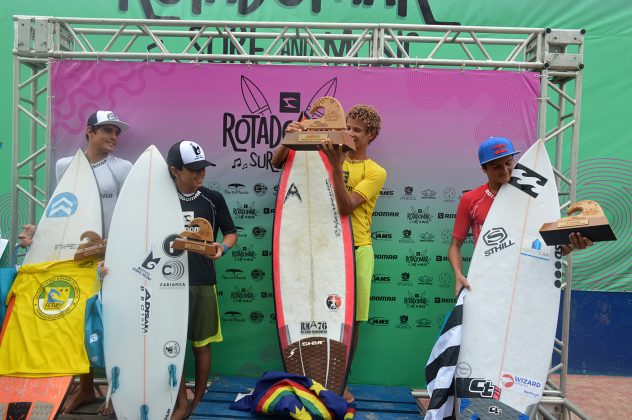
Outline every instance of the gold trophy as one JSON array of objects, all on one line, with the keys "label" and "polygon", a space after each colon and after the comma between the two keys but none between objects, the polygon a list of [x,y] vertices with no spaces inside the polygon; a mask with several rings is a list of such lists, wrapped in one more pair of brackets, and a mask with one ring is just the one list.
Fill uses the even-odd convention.
[{"label": "gold trophy", "polygon": [[185,231],[182,232],[173,242],[172,247],[173,249],[184,250],[201,254],[207,256],[214,256],[217,252],[217,245],[215,245],[213,231],[211,224],[205,218],[194,218],[189,224]]},{"label": "gold trophy", "polygon": [[84,242],[80,242],[74,256],[74,260],[82,260],[93,256],[104,257],[107,243],[107,239],[102,239],[100,235],[93,231],[86,231],[80,236],[80,241],[87,240]]},{"label": "gold trophy", "polygon": [[306,130],[286,133],[281,144],[291,149],[298,150],[318,150],[323,140],[331,139],[333,146],[343,147],[344,151],[355,150],[355,145],[352,138],[346,131],[346,124],[344,111],[339,101],[332,97],[326,96],[320,98],[315,101],[310,109],[310,113],[313,114],[319,109],[324,109],[324,115],[317,119],[311,119],[300,122]]},{"label": "gold trophy", "polygon": [[568,217],[562,218],[554,222],[543,224],[539,231],[547,245],[564,245],[569,244],[569,233],[578,232],[589,239],[594,242],[603,241],[612,241],[617,239],[601,207],[597,202],[590,200],[582,200],[575,203],[571,204],[567,210]]}]

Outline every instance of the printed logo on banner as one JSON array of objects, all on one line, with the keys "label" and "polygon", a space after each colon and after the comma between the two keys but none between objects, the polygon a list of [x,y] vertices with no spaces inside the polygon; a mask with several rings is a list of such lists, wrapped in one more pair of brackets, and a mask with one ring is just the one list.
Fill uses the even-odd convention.
[{"label": "printed logo on banner", "polygon": [[63,192],[52,198],[49,204],[46,209],[46,217],[50,218],[59,217],[68,217],[75,213],[78,208],[78,199],[75,195],[70,192]]},{"label": "printed logo on banner", "polygon": [[451,202],[455,201],[457,197],[456,190],[452,187],[446,187],[443,191],[443,200],[447,202]]},{"label": "printed logo on banner", "polygon": [[409,248],[409,252],[406,258],[406,262],[409,267],[425,267],[429,265],[430,260],[427,254],[427,249],[422,251],[415,251]]},{"label": "printed logo on banner", "polygon": [[400,277],[400,281],[398,281],[397,286],[399,286],[408,287],[412,285],[410,279],[410,273],[406,272],[403,272]]},{"label": "printed logo on banner", "polygon": [[253,324],[259,324],[263,321],[264,317],[263,313],[259,311],[252,311],[250,315],[250,319]]},{"label": "printed logo on banner", "polygon": [[262,183],[258,183],[253,186],[253,190],[256,196],[263,196],[268,190],[268,186]]},{"label": "printed logo on banner", "polygon": [[301,96],[299,92],[280,92],[280,104],[279,111],[282,113],[289,113],[298,114],[300,111],[300,101]]},{"label": "printed logo on banner", "polygon": [[409,322],[409,316],[405,314],[401,314],[399,318],[399,324],[398,324],[394,327],[397,329],[409,329],[413,328],[409,325],[408,320]]},{"label": "printed logo on banner", "polygon": [[248,192],[245,185],[240,183],[229,183],[224,190],[224,193],[228,195],[246,195],[249,193]]},{"label": "printed logo on banner", "polygon": [[392,239],[392,233],[385,231],[374,231],[372,232],[371,233],[371,237],[373,240],[382,241],[391,241]]},{"label": "printed logo on banner", "polygon": [[227,269],[223,272],[221,276],[222,280],[229,281],[241,281],[246,280],[246,276],[241,269],[233,268],[229,268],[231,269]]},{"label": "printed logo on banner", "polygon": [[390,323],[388,319],[383,317],[370,317],[367,321],[369,325],[382,327],[385,326],[389,326],[389,322]]},{"label": "printed logo on banner", "polygon": [[396,254],[375,254],[374,257],[377,260],[391,260],[393,261],[398,259],[398,255]]},{"label": "printed logo on banner", "polygon": [[417,320],[416,321],[416,327],[419,328],[431,328],[432,324],[431,320],[427,318],[421,318]]},{"label": "printed logo on banner", "polygon": [[447,303],[448,304],[455,304],[456,302],[456,298],[434,297],[434,303],[437,304]]},{"label": "printed logo on banner", "polygon": [[233,303],[251,303],[255,301],[256,296],[251,286],[248,288],[234,288],[230,296]]},{"label": "printed logo on banner", "polygon": [[373,277],[373,282],[376,283],[384,283],[382,284],[390,283],[391,279],[391,277],[387,275],[381,274],[374,274]]},{"label": "printed logo on banner", "polygon": [[258,211],[255,207],[254,201],[249,204],[246,203],[242,204],[240,202],[236,202],[232,212],[234,217],[241,220],[251,219],[255,219],[258,215]]},{"label": "printed logo on banner", "polygon": [[414,195],[414,190],[413,186],[405,186],[404,189],[404,193],[401,197],[400,195],[400,200],[416,200],[416,198]]},{"label": "printed logo on banner", "polygon": [[222,318],[222,322],[233,323],[244,323],[245,321],[241,312],[237,311],[226,311],[225,313],[224,311]]},{"label": "printed logo on banner", "polygon": [[448,273],[449,272],[444,272],[439,275],[439,286],[443,288],[451,287],[453,283],[453,279],[452,274]]},{"label": "printed logo on banner", "polygon": [[441,234],[442,242],[445,243],[450,243],[452,239],[452,230],[450,229],[444,229]]},{"label": "printed logo on banner", "polygon": [[425,189],[421,191],[420,195],[422,199],[436,199],[437,192],[435,190],[429,189]]},{"label": "printed logo on banner", "polygon": [[486,257],[494,254],[512,246],[516,244],[508,237],[507,233],[504,228],[500,227],[494,227],[485,232],[482,236],[483,241],[489,247],[483,252]]},{"label": "printed logo on banner", "polygon": [[385,296],[375,295],[371,295],[370,297],[370,301],[383,302],[397,302],[397,298],[394,296]]},{"label": "printed logo on banner", "polygon": [[455,219],[457,214],[453,213],[438,212],[437,217],[439,219]]},{"label": "printed logo on banner", "polygon": [[424,232],[419,234],[419,241],[427,243],[434,242],[435,234],[428,232]]},{"label": "printed logo on banner", "polygon": [[407,219],[409,223],[420,224],[427,224],[431,222],[433,217],[429,211],[429,206],[423,209],[417,208],[411,206],[409,212],[407,212]]},{"label": "printed logo on banner", "polygon": [[404,299],[404,305],[408,308],[424,308],[427,306],[428,302],[424,292],[415,293],[411,292],[407,292],[407,296]]},{"label": "printed logo on banner", "polygon": [[429,275],[421,275],[417,277],[417,283],[418,285],[431,286],[433,283],[433,277]]},{"label": "printed logo on banner", "polygon": [[405,243],[412,244],[414,243],[414,239],[412,237],[412,232],[410,229],[406,229],[402,231],[402,237],[399,239],[399,243]]},{"label": "printed logo on banner", "polygon": [[243,246],[245,247],[235,247],[231,249],[231,254],[234,260],[239,262],[254,261],[258,255],[257,252],[252,249],[253,246],[249,247]]},{"label": "printed logo on banner", "polygon": [[394,211],[374,211],[372,215],[374,217],[382,217],[395,218],[399,217],[399,214],[401,213]]},{"label": "printed logo on banner", "polygon": [[256,282],[258,282],[264,279],[265,277],[265,272],[262,270],[258,268],[256,268],[251,271],[251,278]]},{"label": "printed logo on banner", "polygon": [[544,177],[531,169],[519,163],[517,163],[514,168],[510,179],[509,184],[515,187],[534,198],[537,198],[539,194],[547,182],[548,180]]},{"label": "printed logo on banner", "polygon": [[212,181],[207,184],[207,188],[214,191],[221,192],[221,186],[218,182]]},{"label": "printed logo on banner", "polygon": [[263,291],[260,293],[260,297],[263,299],[270,299],[274,297],[274,293],[272,292],[267,291]]},{"label": "printed logo on banner", "polygon": [[386,188],[383,188],[380,192],[380,198],[392,198],[394,195],[394,190]]},{"label": "printed logo on banner", "polygon": [[261,239],[265,237],[267,230],[262,226],[256,226],[252,228],[252,232],[253,236],[257,239]]}]

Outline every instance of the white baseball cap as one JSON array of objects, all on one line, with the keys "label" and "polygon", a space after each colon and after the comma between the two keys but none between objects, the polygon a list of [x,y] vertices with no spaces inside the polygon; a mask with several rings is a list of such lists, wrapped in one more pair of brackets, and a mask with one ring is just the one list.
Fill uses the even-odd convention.
[{"label": "white baseball cap", "polygon": [[94,127],[94,126],[111,125],[118,127],[121,131],[125,131],[129,128],[128,124],[120,120],[112,111],[104,110],[98,110],[92,114],[89,118],[87,122],[87,126]]},{"label": "white baseball cap", "polygon": [[170,149],[167,156],[167,164],[170,166],[177,166],[175,167],[183,166],[192,170],[199,170],[208,166],[216,166],[216,165],[206,160],[204,153],[200,145],[192,141],[183,140],[176,143]]}]

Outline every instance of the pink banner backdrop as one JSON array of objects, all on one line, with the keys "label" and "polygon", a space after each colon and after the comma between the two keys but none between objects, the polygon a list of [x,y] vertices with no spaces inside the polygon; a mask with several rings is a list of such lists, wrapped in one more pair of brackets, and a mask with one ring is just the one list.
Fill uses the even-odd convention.
[{"label": "pink banner backdrop", "polygon": [[[382,116],[382,130],[370,149],[371,157],[387,169],[389,175],[374,215],[374,244],[376,255],[376,274],[373,284],[370,319],[362,334],[351,382],[423,385],[423,367],[442,321],[453,304],[453,278],[446,256],[456,206],[463,191],[476,187],[486,181],[477,160],[477,145],[490,136],[504,136],[513,140],[519,150],[525,150],[535,141],[539,90],[538,73],[389,68],[276,66],[229,64],[157,63],[58,61],[51,68],[53,159],[72,154],[85,144],[85,123],[95,109],[110,109],[131,126],[121,135],[116,154],[133,162],[146,147],[154,143],[164,155],[172,143],[185,138],[202,144],[208,159],[217,166],[208,168],[206,185],[224,193],[241,237],[230,257],[219,262],[219,293],[225,342],[214,347],[214,369],[219,373],[258,374],[264,370],[281,368],[274,324],[270,254],[275,189],[279,174],[268,165],[273,151],[281,140],[284,126],[321,96],[335,96],[346,110],[354,104],[372,104]],[[376,369],[374,361],[390,351],[402,362],[393,367]]]}]

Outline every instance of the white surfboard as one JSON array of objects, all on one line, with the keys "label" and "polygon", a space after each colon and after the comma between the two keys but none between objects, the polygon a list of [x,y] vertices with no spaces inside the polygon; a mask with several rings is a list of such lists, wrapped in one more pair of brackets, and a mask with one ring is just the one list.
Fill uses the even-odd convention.
[{"label": "white surfboard", "polygon": [[23,264],[31,264],[35,263],[73,259],[82,234],[86,231],[90,230],[102,235],[103,226],[100,194],[94,173],[83,151],[78,149],[64,174],[57,185],[39,222],[30,247],[24,259]]},{"label": "white surfboard", "polygon": [[320,152],[309,151],[289,152],[280,181],[275,212],[273,243],[273,264],[276,319],[284,365],[287,372],[310,377],[334,392],[342,393],[348,373],[350,353],[355,315],[355,274],[353,241],[350,219],[339,214],[326,157]]},{"label": "white surfboard", "polygon": [[134,165],[122,189],[112,218],[105,261],[109,271],[103,283],[104,350],[106,370],[113,405],[118,419],[169,419],[172,414],[182,373],[185,352],[188,317],[188,268],[186,252],[171,249],[171,242],[183,229],[181,208],[173,180],[169,176],[167,165],[157,148],[153,145],[146,149]]},{"label": "white surfboard", "polygon": [[544,144],[540,139],[523,155],[514,168],[510,182],[502,186],[490,210],[475,248],[468,277],[472,290],[465,295],[463,310],[463,334],[456,374],[459,419],[527,419],[534,418],[545,385],[552,356],[559,305],[561,281],[561,250],[546,246],[538,231],[543,223],[560,218],[558,195],[554,176]]}]

